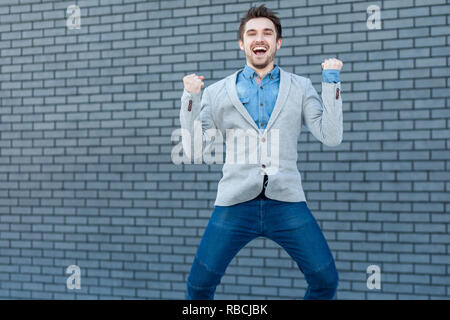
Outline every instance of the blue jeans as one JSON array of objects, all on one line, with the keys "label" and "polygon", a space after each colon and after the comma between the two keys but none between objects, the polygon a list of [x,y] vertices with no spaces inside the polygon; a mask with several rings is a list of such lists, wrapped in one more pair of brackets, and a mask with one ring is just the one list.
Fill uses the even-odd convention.
[{"label": "blue jeans", "polygon": [[308,284],[304,299],[334,299],[338,284],[338,275],[333,257],[326,241],[320,228],[305,202],[284,202],[270,199],[261,194],[256,198],[248,201],[230,206],[215,206],[214,210],[203,235],[192,265],[187,281],[187,300],[212,300],[217,286],[220,282],[228,265],[235,256],[247,243],[258,237],[265,237],[274,241],[287,251],[297,264]]}]

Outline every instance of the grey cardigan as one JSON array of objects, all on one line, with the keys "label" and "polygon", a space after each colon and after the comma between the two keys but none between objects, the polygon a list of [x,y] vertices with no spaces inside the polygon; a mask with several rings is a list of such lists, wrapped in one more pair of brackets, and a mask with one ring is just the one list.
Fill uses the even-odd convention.
[{"label": "grey cardigan", "polygon": [[[203,89],[203,95],[190,93],[184,89],[181,99],[180,120],[182,134],[182,144],[185,154],[198,163],[199,159],[199,152],[192,158],[194,141],[195,122],[200,129],[201,143],[203,153],[217,147],[220,135],[225,141],[226,147],[225,162],[222,169],[223,175],[218,184],[215,206],[229,206],[253,199],[262,191],[264,174],[268,174],[268,181],[265,193],[267,197],[278,201],[293,202],[306,201],[300,174],[297,167],[297,144],[303,122],[316,139],[328,146],[336,146],[341,143],[343,135],[343,123],[342,100],[340,92],[340,83],[322,83],[322,99],[320,99],[309,78],[290,73],[280,68],[280,86],[275,106],[265,129],[259,129],[249,113],[239,99],[236,88],[236,78],[239,70],[219,81]],[[256,151],[257,161],[235,161],[231,140],[238,144],[237,158],[242,151],[250,158]],[[244,133],[248,136],[252,136],[257,143],[253,144],[237,140]],[[191,139],[186,138],[186,133],[190,134]],[[204,155],[200,153],[200,161]],[[211,134],[214,130],[217,134]]]}]

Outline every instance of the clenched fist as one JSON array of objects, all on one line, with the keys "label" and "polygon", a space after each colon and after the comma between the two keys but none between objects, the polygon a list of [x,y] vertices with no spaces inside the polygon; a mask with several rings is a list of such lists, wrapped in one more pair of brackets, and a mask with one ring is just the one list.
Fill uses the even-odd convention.
[{"label": "clenched fist", "polygon": [[343,65],[342,61],[338,60],[340,59],[333,58],[329,58],[331,59],[325,59],[323,63],[322,64],[322,69],[334,69],[341,70],[341,69]]},{"label": "clenched fist", "polygon": [[202,88],[204,87],[204,76],[197,76],[194,72],[194,74],[187,75],[183,78],[184,88],[190,93],[200,93]]}]

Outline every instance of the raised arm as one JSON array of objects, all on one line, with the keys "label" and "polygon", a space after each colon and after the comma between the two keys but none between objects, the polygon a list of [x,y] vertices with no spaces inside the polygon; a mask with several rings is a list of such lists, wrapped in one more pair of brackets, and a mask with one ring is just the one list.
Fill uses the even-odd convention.
[{"label": "raised arm", "polygon": [[[342,100],[340,90],[340,81],[336,83],[322,81],[322,100],[314,88],[310,79],[307,79],[303,103],[302,115],[305,124],[316,139],[328,146],[336,146],[341,143],[343,136],[343,121]],[[328,70],[340,70],[342,66],[342,61],[335,59],[326,59],[322,65],[324,73]],[[324,74],[323,78],[333,78],[331,73],[327,74]]]},{"label": "raised arm", "polygon": [[193,74],[183,77],[184,89],[181,99],[180,122],[182,130],[182,139],[183,149],[188,158],[194,160],[194,163],[202,163],[203,154],[212,146],[213,138],[217,132],[211,111],[211,101],[207,88],[201,95],[201,89],[204,85],[203,81],[204,77]]}]

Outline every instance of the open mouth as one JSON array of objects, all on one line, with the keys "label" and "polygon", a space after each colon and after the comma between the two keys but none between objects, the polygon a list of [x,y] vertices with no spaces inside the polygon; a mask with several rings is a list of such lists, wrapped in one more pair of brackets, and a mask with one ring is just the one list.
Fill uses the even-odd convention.
[{"label": "open mouth", "polygon": [[254,50],[252,50],[254,54],[258,57],[263,57],[267,51],[267,48],[262,46],[258,46],[254,48],[252,49]]}]

